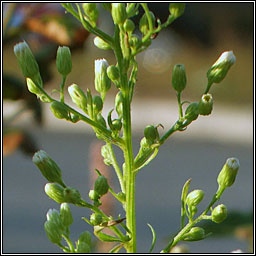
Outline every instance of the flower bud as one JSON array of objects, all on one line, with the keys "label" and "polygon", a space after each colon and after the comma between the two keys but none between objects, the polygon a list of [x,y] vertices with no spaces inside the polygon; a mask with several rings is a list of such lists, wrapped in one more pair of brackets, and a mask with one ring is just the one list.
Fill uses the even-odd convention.
[{"label": "flower bud", "polygon": [[71,120],[70,119],[70,115],[69,110],[62,102],[54,101],[53,101],[50,106],[50,108],[56,118],[61,119]]},{"label": "flower bud", "polygon": [[110,88],[111,86],[111,81],[107,75],[108,62],[104,59],[97,59],[99,60],[95,60],[95,87],[96,91],[100,93],[103,100],[104,101],[106,93]]},{"label": "flower bud", "polygon": [[212,216],[212,221],[216,223],[220,223],[224,221],[227,217],[227,209],[225,205],[221,204],[217,206],[213,209],[211,216]]},{"label": "flower bud", "polygon": [[86,232],[81,233],[78,240],[78,243],[83,242],[87,243],[91,248],[92,237],[91,239],[91,233],[88,231],[84,231]]},{"label": "flower bud", "polygon": [[111,81],[115,83],[116,83],[119,78],[119,70],[116,66],[112,65],[108,67],[107,70],[107,74]]},{"label": "flower bud", "polygon": [[90,218],[90,222],[93,223],[91,224],[95,226],[101,224],[103,220],[102,217],[103,216],[97,213],[92,213],[94,214],[91,214]]},{"label": "flower bud", "polygon": [[135,25],[133,21],[130,19],[126,19],[125,23],[124,24],[124,30],[129,33],[133,33],[134,29],[135,29]]},{"label": "flower bud", "polygon": [[[143,35],[147,34],[149,30],[149,26],[148,19],[146,14],[145,12],[140,20],[139,24],[139,28],[141,32]],[[153,13],[153,12],[150,11],[149,14],[150,14],[150,18],[152,21],[153,26],[155,23],[155,17]]]},{"label": "flower bud", "polygon": [[[26,78],[28,77],[32,79],[35,83],[34,79],[39,73],[39,67],[33,54],[27,43],[24,41],[19,43],[14,46],[14,52],[18,61],[23,74]],[[42,84],[38,84],[41,86],[42,86]]]},{"label": "flower bud", "polygon": [[54,222],[47,220],[44,224],[44,228],[48,238],[52,243],[58,244],[62,240],[62,236],[63,230],[58,227]]},{"label": "flower bud", "polygon": [[94,190],[90,190],[89,193],[89,198],[94,201],[97,201],[100,197],[98,193]]},{"label": "flower bud", "polygon": [[52,199],[58,203],[62,203],[65,202],[64,193],[63,195],[64,190],[63,187],[60,186],[54,183],[47,183],[45,186],[45,193]]},{"label": "flower bud", "polygon": [[72,69],[72,65],[71,54],[69,47],[65,46],[61,47],[62,46],[59,46],[57,51],[56,64],[58,72],[64,76],[66,76],[70,73]]},{"label": "flower bud", "polygon": [[64,187],[65,187],[65,185],[62,180],[62,175],[61,170],[55,162],[56,161],[52,160],[46,152],[42,150],[41,150],[37,152],[36,152],[33,157],[32,160],[34,164],[38,167],[44,177],[50,182],[55,182],[59,184]]},{"label": "flower bud", "polygon": [[196,102],[190,104],[189,105],[186,110],[185,113],[185,119],[186,119],[191,122],[197,119],[199,114],[198,107],[199,104]]},{"label": "flower bud", "polygon": [[77,243],[76,253],[84,253],[88,254],[92,251],[91,250],[90,246],[86,243],[81,241],[82,242]]},{"label": "flower bud", "polygon": [[201,240],[205,238],[205,232],[203,228],[197,227],[192,227],[190,231],[183,236],[183,240],[186,241],[196,241]]},{"label": "flower bud", "polygon": [[204,197],[204,191],[202,190],[193,190],[193,191],[189,193],[186,199],[186,203],[189,207],[191,206],[195,206],[199,204],[202,200]]},{"label": "flower bud", "polygon": [[232,65],[236,62],[236,58],[232,51],[227,51],[223,53],[222,53],[220,57],[218,59],[212,66],[208,71],[207,74],[208,81],[211,83],[220,83],[225,77],[228,71]]},{"label": "flower bud", "polygon": [[112,122],[112,129],[115,131],[120,131],[122,127],[122,123],[120,119],[114,119]]},{"label": "flower bud", "polygon": [[176,64],[173,69],[172,76],[172,85],[174,89],[175,90],[179,93],[183,91],[185,89],[186,85],[186,73],[185,68],[183,64]]},{"label": "flower bud", "polygon": [[89,19],[89,23],[93,26],[96,26],[96,24],[98,17],[98,13],[99,15],[96,3],[83,3],[82,5],[84,12]]},{"label": "flower bud", "polygon": [[94,187],[95,192],[101,197],[102,196],[108,192],[109,187],[107,179],[102,175],[98,177],[95,182]]},{"label": "flower bud", "polygon": [[81,109],[85,112],[87,111],[87,99],[83,91],[78,85],[74,84],[72,84],[72,85],[68,87],[68,91],[73,102]]},{"label": "flower bud", "polygon": [[179,17],[184,13],[185,7],[185,3],[170,3],[169,6],[169,12],[172,17],[174,17],[174,19],[178,18]]},{"label": "flower bud", "polygon": [[144,135],[146,139],[152,143],[157,139],[158,135],[158,133],[156,127],[155,127],[152,125],[148,125],[144,130]]},{"label": "flower bud", "polygon": [[218,176],[217,181],[220,187],[227,188],[225,187],[230,187],[234,182],[238,171],[240,166],[239,161],[238,159],[233,157],[234,158],[228,158],[226,161],[226,162]]},{"label": "flower bud", "polygon": [[101,111],[103,107],[103,102],[100,96],[97,95],[93,97],[93,109],[96,114],[98,114],[100,111],[101,113]]},{"label": "flower bud", "polygon": [[73,219],[71,211],[69,205],[66,203],[62,203],[60,207],[60,218],[63,224],[63,225],[68,227],[69,226],[73,223]]},{"label": "flower bud", "polygon": [[126,8],[124,3],[113,3],[111,4],[112,8],[111,11],[113,20],[115,24],[121,25],[124,24],[125,21],[127,17]]},{"label": "flower bud", "polygon": [[52,221],[58,223],[58,222],[61,223],[60,218],[59,212],[55,209],[49,209],[46,215],[48,221]]},{"label": "flower bud", "polygon": [[81,196],[78,190],[70,187],[68,187],[64,189],[63,193],[65,200],[65,202],[74,204],[78,204],[80,203],[82,199],[81,200]]},{"label": "flower bud", "polygon": [[98,123],[105,127],[106,129],[107,125],[106,127],[106,122],[104,118],[101,113],[98,113],[96,118]]},{"label": "flower bud", "polygon": [[208,93],[209,94],[204,94],[201,99],[198,106],[198,110],[200,115],[208,115],[212,112],[213,106],[213,100],[212,95]]},{"label": "flower bud", "polygon": [[94,38],[94,45],[100,49],[105,50],[110,50],[111,48],[111,46],[105,41],[99,37],[98,36]]}]

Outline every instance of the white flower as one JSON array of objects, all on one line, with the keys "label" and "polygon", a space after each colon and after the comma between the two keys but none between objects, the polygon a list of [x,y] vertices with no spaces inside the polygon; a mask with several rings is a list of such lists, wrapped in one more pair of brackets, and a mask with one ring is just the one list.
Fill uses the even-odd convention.
[{"label": "white flower", "polygon": [[231,167],[231,169],[236,171],[238,168],[239,170],[240,164],[238,159],[233,157],[234,158],[229,158],[226,163],[227,164],[230,169]]}]

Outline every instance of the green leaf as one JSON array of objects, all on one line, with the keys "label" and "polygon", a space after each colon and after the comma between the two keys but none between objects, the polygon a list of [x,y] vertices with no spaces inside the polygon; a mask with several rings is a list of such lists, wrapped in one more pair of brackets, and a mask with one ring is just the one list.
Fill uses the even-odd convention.
[{"label": "green leaf", "polygon": [[156,236],[155,232],[153,228],[150,224],[146,224],[150,227],[152,234],[153,238],[152,239],[152,243],[151,247],[149,251],[149,253],[152,253],[152,251],[155,245],[156,240]]},{"label": "green leaf", "polygon": [[190,183],[192,179],[190,178],[191,179],[187,180],[183,187],[181,197],[181,228],[185,227],[184,226],[185,219],[186,205],[185,203],[189,187]]}]

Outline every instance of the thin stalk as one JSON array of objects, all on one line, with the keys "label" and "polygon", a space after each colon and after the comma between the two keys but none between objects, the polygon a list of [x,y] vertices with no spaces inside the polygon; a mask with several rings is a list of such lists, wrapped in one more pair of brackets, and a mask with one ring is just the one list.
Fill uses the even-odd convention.
[{"label": "thin stalk", "polygon": [[179,92],[177,92],[177,99],[179,107],[179,118],[182,119],[183,118],[183,114],[181,100],[181,93]]},{"label": "thin stalk", "polygon": [[66,78],[66,76],[62,76],[62,82],[60,88],[61,86],[60,95],[60,100],[63,104],[64,102],[64,89]]}]

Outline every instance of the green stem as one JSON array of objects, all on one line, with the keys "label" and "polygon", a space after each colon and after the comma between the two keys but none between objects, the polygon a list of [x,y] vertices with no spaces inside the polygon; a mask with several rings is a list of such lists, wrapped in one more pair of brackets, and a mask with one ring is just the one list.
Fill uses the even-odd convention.
[{"label": "green stem", "polygon": [[181,93],[179,92],[177,92],[177,99],[179,107],[179,118],[182,119],[183,118],[183,114],[181,100]]},{"label": "green stem", "polygon": [[60,100],[63,104],[64,102],[64,89],[66,78],[66,76],[62,76],[62,82],[60,88],[61,86],[60,95]]},{"label": "green stem", "polygon": [[207,87],[204,93],[205,94],[207,94],[209,91],[213,83],[208,81]]},{"label": "green stem", "polygon": [[62,234],[63,237],[67,243],[70,249],[70,253],[74,253],[75,251],[75,250],[74,246],[72,242],[69,238],[69,237],[64,234]]},{"label": "green stem", "polygon": [[107,145],[109,149],[111,155],[112,163],[113,166],[115,170],[120,184],[121,190],[124,194],[125,192],[125,188],[124,184],[123,177],[121,170],[117,162],[114,151],[113,152],[113,148],[111,144],[109,143],[107,143]]}]

